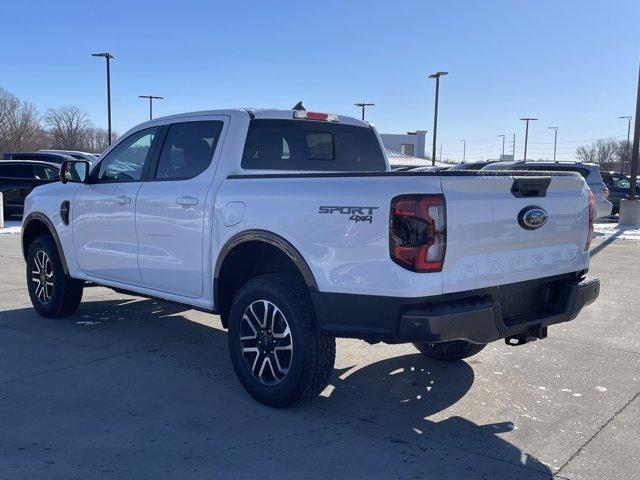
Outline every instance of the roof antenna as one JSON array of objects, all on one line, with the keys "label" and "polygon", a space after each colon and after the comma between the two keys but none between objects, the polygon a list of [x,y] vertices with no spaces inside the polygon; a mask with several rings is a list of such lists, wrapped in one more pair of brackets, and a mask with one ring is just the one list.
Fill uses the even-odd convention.
[{"label": "roof antenna", "polygon": [[292,110],[297,111],[306,111],[306,108],[303,106],[302,101],[299,101],[293,108]]}]

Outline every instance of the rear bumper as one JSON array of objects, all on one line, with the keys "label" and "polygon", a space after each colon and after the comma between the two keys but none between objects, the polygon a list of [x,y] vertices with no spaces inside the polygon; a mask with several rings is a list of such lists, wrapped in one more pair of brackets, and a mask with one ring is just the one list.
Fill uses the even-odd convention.
[{"label": "rear bumper", "polygon": [[583,307],[595,301],[599,293],[600,281],[596,278],[579,278],[574,274],[466,292],[418,299],[401,299],[390,297],[333,294],[311,292],[320,328],[326,333],[337,336],[361,338],[366,340],[393,343],[422,342],[438,342],[461,339],[477,343],[489,343],[499,339],[515,337],[526,338],[530,336],[544,338],[547,326],[573,320]]}]

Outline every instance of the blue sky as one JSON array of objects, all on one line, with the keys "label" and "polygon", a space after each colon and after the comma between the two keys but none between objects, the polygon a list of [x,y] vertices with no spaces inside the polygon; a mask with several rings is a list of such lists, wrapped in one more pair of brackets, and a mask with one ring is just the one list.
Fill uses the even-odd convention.
[{"label": "blue sky", "polygon": [[419,2],[329,1],[231,1],[129,2],[43,1],[3,2],[0,85],[23,99],[35,103],[40,110],[72,103],[87,111],[95,124],[106,127],[104,60],[90,57],[91,52],[110,50],[116,57],[112,64],[113,123],[120,133],[148,118],[148,104],[136,97],[148,93],[166,97],[154,105],[157,116],[202,109],[250,106],[289,108],[301,99],[309,109],[359,116],[353,102],[364,100],[377,103],[366,115],[382,133],[397,133],[418,129],[432,130],[434,84],[426,75],[440,69],[451,73],[442,79],[438,142],[443,144],[443,157],[460,160],[463,154],[460,139],[467,139],[467,159],[498,156],[500,148],[499,134],[517,135],[517,156],[522,154],[524,126],[519,117],[529,116],[541,118],[530,126],[530,158],[550,157],[553,137],[547,126],[559,126],[559,158],[571,159],[578,144],[605,136],[626,137],[626,123],[617,116],[634,114],[640,47],[640,1],[617,1],[423,1]]}]

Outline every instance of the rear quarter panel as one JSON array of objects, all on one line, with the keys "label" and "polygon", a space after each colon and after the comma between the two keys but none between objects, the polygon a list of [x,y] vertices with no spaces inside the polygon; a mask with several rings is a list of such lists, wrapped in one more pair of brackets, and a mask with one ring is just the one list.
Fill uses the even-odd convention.
[{"label": "rear quarter panel", "polygon": [[[391,261],[389,254],[389,212],[391,199],[397,195],[411,193],[441,193],[440,177],[395,177],[391,176],[327,177],[306,178],[241,178],[225,180],[219,191],[216,202],[216,216],[214,232],[217,236],[215,257],[226,242],[236,234],[246,230],[259,229],[275,233],[290,242],[306,260],[321,291],[343,293],[414,297],[442,294],[442,273],[417,274],[404,269]],[[330,206],[372,208],[371,222],[350,220],[351,215],[338,212],[320,214],[321,208]],[[244,212],[241,223],[226,228],[225,223],[231,223],[229,216],[237,216],[238,204],[244,204]]]}]

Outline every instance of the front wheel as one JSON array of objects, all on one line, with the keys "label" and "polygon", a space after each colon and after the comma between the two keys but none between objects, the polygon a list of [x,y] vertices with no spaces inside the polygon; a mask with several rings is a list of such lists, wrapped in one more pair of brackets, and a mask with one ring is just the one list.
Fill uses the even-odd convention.
[{"label": "front wheel", "polygon": [[476,354],[486,347],[486,344],[480,344],[474,343],[464,340],[454,340],[452,341],[433,343],[414,343],[413,345],[424,355],[430,358],[446,361],[453,361],[466,358]]},{"label": "front wheel", "polygon": [[335,339],[321,333],[316,325],[309,297],[304,287],[296,277],[286,274],[267,274],[249,280],[235,296],[229,317],[229,330],[228,335],[229,349],[234,369],[242,385],[254,399],[269,406],[280,408],[303,402],[316,396],[326,387],[332,372],[335,359]]},{"label": "front wheel", "polygon": [[76,311],[81,301],[83,290],[83,282],[72,278],[65,274],[60,257],[53,238],[49,235],[42,235],[35,240],[29,248],[27,259],[27,282],[29,295],[33,306],[40,315],[49,318],[60,318],[69,316]]}]

